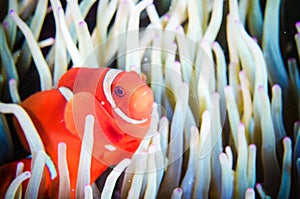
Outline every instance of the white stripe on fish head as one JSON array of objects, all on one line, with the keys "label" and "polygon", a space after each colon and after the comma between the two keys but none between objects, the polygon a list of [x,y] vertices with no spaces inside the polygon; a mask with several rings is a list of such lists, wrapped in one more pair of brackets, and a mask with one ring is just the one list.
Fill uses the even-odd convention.
[{"label": "white stripe on fish head", "polygon": [[112,93],[111,87],[113,82],[118,75],[122,72],[122,70],[114,69],[110,69],[105,75],[103,84],[103,88],[104,94],[107,100],[110,104],[117,115],[122,118],[122,119],[128,123],[133,124],[141,124],[146,122],[147,120],[148,119],[137,120],[132,118],[128,116],[118,107],[117,106],[113,98]]}]

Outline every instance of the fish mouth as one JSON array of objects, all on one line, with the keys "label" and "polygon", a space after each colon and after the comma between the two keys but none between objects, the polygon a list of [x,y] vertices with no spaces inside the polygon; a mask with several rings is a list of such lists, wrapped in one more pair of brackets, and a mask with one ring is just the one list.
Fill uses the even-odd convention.
[{"label": "fish mouth", "polygon": [[148,118],[136,119],[131,117],[122,111],[116,104],[114,100],[111,92],[111,88],[113,81],[122,71],[123,70],[112,69],[107,72],[103,82],[103,88],[104,94],[107,100],[111,106],[114,112],[127,123],[137,125],[145,123],[148,121]]},{"label": "fish mouth", "polygon": [[128,123],[133,124],[142,124],[148,121],[148,119],[146,118],[139,120],[132,118],[126,115],[120,108],[116,107],[113,109],[116,114],[121,118]]},{"label": "fish mouth", "polygon": [[145,84],[136,89],[132,94],[130,97],[129,102],[129,113],[131,117],[131,118],[140,119],[147,118],[151,117],[150,113],[151,114],[154,101],[154,97],[152,91],[148,86],[149,85]]}]

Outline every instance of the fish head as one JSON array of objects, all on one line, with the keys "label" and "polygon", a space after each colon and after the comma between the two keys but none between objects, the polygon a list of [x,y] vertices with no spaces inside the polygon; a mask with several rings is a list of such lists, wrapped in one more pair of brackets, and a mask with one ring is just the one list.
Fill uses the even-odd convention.
[{"label": "fish head", "polygon": [[123,72],[116,76],[112,83],[111,88],[111,93],[113,101],[114,106],[113,108],[115,113],[128,123],[137,124],[147,123],[147,122],[151,117],[152,108],[154,99],[152,91],[141,77],[140,75],[133,71],[129,72]]}]

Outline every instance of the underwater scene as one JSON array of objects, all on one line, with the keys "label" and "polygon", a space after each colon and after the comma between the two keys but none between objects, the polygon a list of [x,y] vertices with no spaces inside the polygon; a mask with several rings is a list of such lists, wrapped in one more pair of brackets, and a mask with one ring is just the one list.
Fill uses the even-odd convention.
[{"label": "underwater scene", "polygon": [[143,199],[236,198],[276,198],[281,199],[300,198],[300,79],[299,75],[300,47],[300,2],[296,0],[48,0],[0,0],[0,154],[0,198],[60,198]]}]

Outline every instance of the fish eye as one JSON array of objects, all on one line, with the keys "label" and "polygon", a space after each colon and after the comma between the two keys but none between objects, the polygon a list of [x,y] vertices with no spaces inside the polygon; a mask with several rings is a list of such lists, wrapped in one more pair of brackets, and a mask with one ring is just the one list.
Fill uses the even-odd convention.
[{"label": "fish eye", "polygon": [[125,92],[123,88],[119,86],[116,86],[114,89],[114,93],[119,97],[123,97],[125,94]]}]

